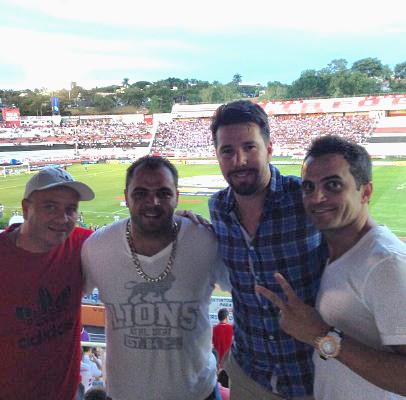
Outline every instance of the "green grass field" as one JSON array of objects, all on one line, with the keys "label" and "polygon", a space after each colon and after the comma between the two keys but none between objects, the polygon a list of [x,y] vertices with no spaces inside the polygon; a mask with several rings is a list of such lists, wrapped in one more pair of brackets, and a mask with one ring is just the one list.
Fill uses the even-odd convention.
[{"label": "green grass field", "polygon": [[[101,225],[113,222],[115,214],[121,218],[128,215],[127,208],[120,206],[120,202],[124,199],[123,195],[125,172],[128,165],[120,164],[92,164],[88,165],[74,165],[67,170],[77,179],[89,184],[96,193],[96,199],[90,202],[82,202],[80,206],[84,216],[85,223]],[[373,168],[374,193],[370,206],[371,214],[378,223],[385,224],[400,237],[406,237],[406,166],[378,166]],[[0,179],[0,203],[5,206],[5,213],[2,223],[6,224],[13,210],[21,210],[20,202],[25,184],[29,177],[28,175],[15,175]],[[208,196],[181,196],[178,208],[192,210],[208,218],[209,216],[207,206]],[[217,165],[177,165],[180,177],[186,177],[206,175],[219,175],[220,171]],[[283,174],[300,175],[300,165],[282,165],[278,167]]]}]

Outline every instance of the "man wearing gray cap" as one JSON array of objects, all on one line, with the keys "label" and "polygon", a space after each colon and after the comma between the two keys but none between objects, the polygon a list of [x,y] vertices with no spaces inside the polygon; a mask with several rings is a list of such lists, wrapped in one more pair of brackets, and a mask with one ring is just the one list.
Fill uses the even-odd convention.
[{"label": "man wearing gray cap", "polygon": [[0,281],[3,288],[0,292],[0,397],[7,399],[41,400],[50,399],[73,400],[79,383],[80,351],[80,313],[82,282],[80,258],[80,252],[82,244],[92,231],[75,226],[78,213],[78,203],[81,199],[85,201],[94,199],[94,193],[86,184],[77,181],[67,172],[58,168],[44,168],[36,174],[27,182],[22,203],[24,222],[18,225],[14,224],[0,235]]}]

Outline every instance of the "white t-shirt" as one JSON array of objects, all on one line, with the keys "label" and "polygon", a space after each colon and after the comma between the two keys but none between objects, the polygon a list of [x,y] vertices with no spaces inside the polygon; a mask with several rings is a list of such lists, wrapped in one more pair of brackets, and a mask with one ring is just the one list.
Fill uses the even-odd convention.
[{"label": "white t-shirt", "polygon": [[[325,321],[330,325],[341,329],[344,333],[375,349],[390,351],[388,345],[406,345],[406,246],[387,227],[377,226],[370,230],[357,244],[338,259],[325,267],[317,300],[316,307]],[[362,399],[373,400],[401,399],[405,398],[379,388],[365,380],[336,359],[322,360],[315,351],[314,357],[315,367],[315,399],[320,400],[358,400]]]},{"label": "white t-shirt", "polygon": [[[201,225],[197,225],[182,217],[175,260],[171,271],[165,279],[156,283],[149,283],[136,272],[125,235],[127,220],[122,220],[95,232],[85,243],[82,250],[82,258],[87,292],[98,286],[100,297],[106,308],[106,333],[107,349],[106,356],[107,392],[115,400],[153,400],[205,399],[212,391],[216,382],[216,362],[212,352],[211,336],[212,332],[209,316],[209,306],[214,283],[218,283],[227,291],[230,287],[227,270],[222,261],[215,236]],[[138,255],[143,270],[151,276],[158,276],[166,267],[172,248],[171,244],[151,257]]]},{"label": "white t-shirt", "polygon": [[85,362],[87,361],[82,359],[80,366],[81,383],[83,384],[85,393],[91,388],[95,379],[101,376],[101,372],[98,368],[95,363],[91,361],[87,362]]}]

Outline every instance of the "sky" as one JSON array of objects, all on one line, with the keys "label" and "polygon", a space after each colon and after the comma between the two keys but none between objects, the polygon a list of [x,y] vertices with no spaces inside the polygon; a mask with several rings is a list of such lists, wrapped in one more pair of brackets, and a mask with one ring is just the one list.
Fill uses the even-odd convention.
[{"label": "sky", "polygon": [[319,70],[326,67],[333,59],[346,59],[350,68],[355,61],[369,57],[376,58],[393,69],[395,65],[406,61],[406,0],[394,0],[377,3],[370,0],[256,0],[250,1],[232,0],[153,0],[140,2],[131,0],[0,0],[0,88],[17,90],[43,88],[50,90],[69,88],[71,82],[88,89],[110,85],[120,85],[125,77],[130,84],[143,80],[153,82],[170,77],[217,81],[224,83],[230,82],[236,73],[241,74],[243,82],[266,84],[271,80],[290,85],[304,70]]}]

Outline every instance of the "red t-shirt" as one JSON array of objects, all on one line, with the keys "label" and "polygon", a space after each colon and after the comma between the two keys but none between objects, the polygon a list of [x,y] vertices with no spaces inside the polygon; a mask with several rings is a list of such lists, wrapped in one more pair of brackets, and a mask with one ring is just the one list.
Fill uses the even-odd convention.
[{"label": "red t-shirt", "polygon": [[213,340],[212,338],[213,345],[216,350],[218,354],[218,364],[221,368],[222,364],[222,359],[224,355],[229,349],[232,343],[233,333],[233,326],[228,323],[221,322],[213,327]]},{"label": "red t-shirt", "polygon": [[0,399],[15,400],[43,400],[47,399],[70,400],[74,398],[79,383],[80,367],[80,311],[82,291],[82,280],[80,264],[80,250],[84,241],[93,231],[81,228],[76,228],[66,241],[48,253],[31,253],[16,247],[8,238],[5,231],[0,236]]}]

